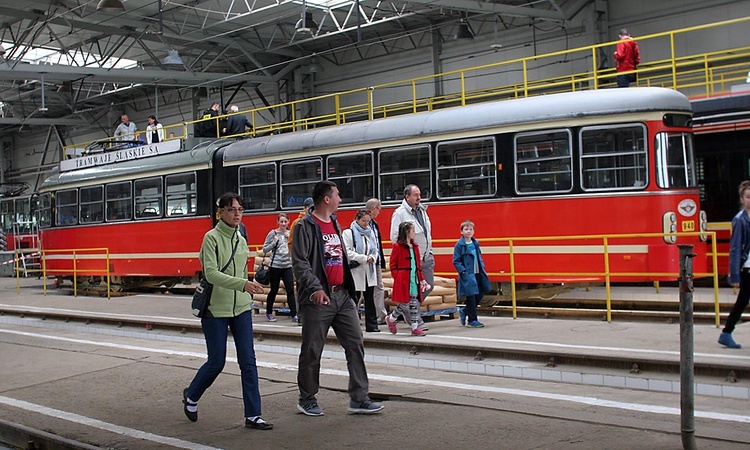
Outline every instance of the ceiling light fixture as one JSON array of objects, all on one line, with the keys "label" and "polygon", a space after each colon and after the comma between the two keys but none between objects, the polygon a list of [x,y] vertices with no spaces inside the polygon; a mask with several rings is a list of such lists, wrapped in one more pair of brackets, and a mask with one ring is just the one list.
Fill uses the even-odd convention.
[{"label": "ceiling light fixture", "polygon": [[168,50],[167,55],[164,61],[165,66],[166,65],[184,65],[184,63],[177,50],[171,49],[173,50]]},{"label": "ceiling light fixture", "polygon": [[303,7],[300,19],[296,22],[295,27],[297,33],[306,33],[313,34],[317,31],[318,27],[317,23],[314,21],[312,13],[307,11],[306,2],[307,1],[303,0]]},{"label": "ceiling light fixture", "polygon": [[310,59],[308,64],[304,68],[304,72],[310,74],[318,73],[324,71],[323,66],[319,63],[317,55],[313,54]]},{"label": "ceiling light fixture", "polygon": [[102,11],[121,12],[126,10],[121,0],[100,0],[97,6],[97,11]]},{"label": "ceiling light fixture", "polygon": [[459,24],[458,29],[454,37],[455,40],[470,40],[474,39],[474,34],[469,24],[465,19],[461,19]]}]

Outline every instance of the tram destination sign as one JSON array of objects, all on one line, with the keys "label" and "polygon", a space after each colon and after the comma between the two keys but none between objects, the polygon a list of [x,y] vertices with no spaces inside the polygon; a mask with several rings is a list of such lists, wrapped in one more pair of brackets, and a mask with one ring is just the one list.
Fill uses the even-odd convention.
[{"label": "tram destination sign", "polygon": [[172,153],[180,151],[181,147],[181,140],[175,139],[154,144],[109,151],[60,161],[60,170],[61,172],[111,164]]}]

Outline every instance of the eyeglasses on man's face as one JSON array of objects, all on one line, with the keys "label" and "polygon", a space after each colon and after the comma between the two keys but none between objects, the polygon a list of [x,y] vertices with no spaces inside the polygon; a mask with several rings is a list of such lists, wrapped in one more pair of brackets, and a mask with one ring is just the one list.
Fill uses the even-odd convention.
[{"label": "eyeglasses on man's face", "polygon": [[237,208],[233,207],[228,207],[224,208],[224,210],[229,213],[232,214],[240,213],[241,214],[243,213],[245,209],[241,207]]}]

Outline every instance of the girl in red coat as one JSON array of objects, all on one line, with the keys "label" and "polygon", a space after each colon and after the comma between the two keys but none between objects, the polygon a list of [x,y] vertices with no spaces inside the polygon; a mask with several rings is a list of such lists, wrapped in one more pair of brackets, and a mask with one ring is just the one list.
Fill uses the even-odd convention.
[{"label": "girl in red coat", "polygon": [[399,315],[403,315],[406,321],[408,311],[408,322],[411,326],[411,334],[417,336],[424,336],[425,332],[418,327],[419,310],[423,292],[430,289],[429,284],[424,280],[421,268],[419,246],[414,242],[415,232],[414,225],[410,222],[403,222],[399,227],[397,241],[393,246],[389,263],[392,277],[394,281],[393,285],[392,300],[398,305],[391,314],[386,316],[386,322],[392,334],[397,334],[396,321]]}]

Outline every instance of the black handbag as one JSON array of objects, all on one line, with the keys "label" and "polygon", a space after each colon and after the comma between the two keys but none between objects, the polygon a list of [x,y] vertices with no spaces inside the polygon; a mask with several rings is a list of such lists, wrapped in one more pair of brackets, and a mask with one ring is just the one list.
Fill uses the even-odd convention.
[{"label": "black handbag", "polygon": [[260,284],[264,285],[268,285],[270,282],[270,268],[272,264],[275,257],[276,249],[278,246],[278,240],[273,250],[270,264],[267,266],[262,262],[257,268],[254,275],[253,279]]},{"label": "black handbag", "polygon": [[[204,317],[210,303],[213,286],[205,277],[201,279],[199,284],[195,291],[191,305],[193,315],[200,318]],[[233,260],[239,242],[239,238],[234,245],[230,258],[220,271],[223,272],[228,267]],[[216,249],[217,261],[218,259],[218,245]]]}]

